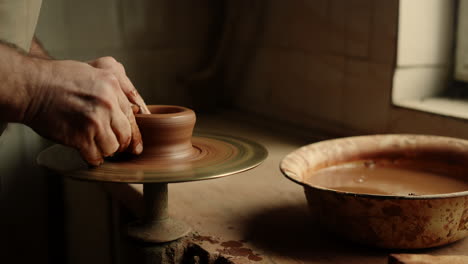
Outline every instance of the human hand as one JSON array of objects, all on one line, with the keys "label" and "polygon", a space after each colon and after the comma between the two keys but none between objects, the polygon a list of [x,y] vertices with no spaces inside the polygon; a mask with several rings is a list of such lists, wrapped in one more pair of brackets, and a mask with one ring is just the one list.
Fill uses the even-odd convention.
[{"label": "human hand", "polygon": [[[124,78],[113,70],[96,68],[88,64],[75,61],[41,61],[45,64],[42,73],[45,77],[41,78],[42,82],[31,88],[29,93],[31,98],[27,109],[25,113],[23,122],[45,137],[77,149],[85,160],[92,165],[101,165],[104,157],[111,156],[116,152],[128,150],[135,154],[140,154],[143,148],[141,137],[132,109],[132,105],[123,90],[121,82]],[[133,101],[138,93],[131,91],[134,95]]]},{"label": "human hand", "polygon": [[137,90],[127,76],[125,70],[124,66],[112,57],[102,57],[87,63],[96,68],[107,70],[113,73],[117,77],[120,86],[122,90],[127,97],[130,102],[138,106],[139,110],[142,114],[151,114],[145,103],[143,99],[139,94]]}]

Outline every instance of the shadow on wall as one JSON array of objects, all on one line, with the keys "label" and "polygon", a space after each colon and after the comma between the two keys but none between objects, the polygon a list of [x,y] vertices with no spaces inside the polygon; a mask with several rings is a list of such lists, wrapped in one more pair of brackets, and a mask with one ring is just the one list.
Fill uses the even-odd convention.
[{"label": "shadow on wall", "polygon": [[[228,0],[224,2],[219,38],[216,39],[214,48],[209,59],[208,64],[195,72],[184,77],[183,80],[187,85],[190,96],[193,100],[195,109],[206,111],[211,111],[220,106],[233,106],[233,100],[235,94],[239,87],[228,89],[227,85],[234,83],[239,86],[243,85],[242,81],[248,71],[247,69],[254,59],[258,43],[260,43],[264,30],[265,16],[269,1]],[[235,55],[235,59],[231,58]]]}]

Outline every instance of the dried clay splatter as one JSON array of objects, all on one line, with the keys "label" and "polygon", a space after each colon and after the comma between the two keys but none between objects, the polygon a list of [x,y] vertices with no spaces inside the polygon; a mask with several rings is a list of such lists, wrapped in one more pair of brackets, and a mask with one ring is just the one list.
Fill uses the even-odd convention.
[{"label": "dried clay splatter", "polygon": [[239,241],[235,241],[231,240],[232,241],[226,241],[219,244],[225,248],[216,250],[220,253],[232,256],[242,257],[246,257],[250,260],[255,261],[260,261],[264,259],[257,254],[255,254],[251,249],[244,247],[243,248],[243,243]]}]

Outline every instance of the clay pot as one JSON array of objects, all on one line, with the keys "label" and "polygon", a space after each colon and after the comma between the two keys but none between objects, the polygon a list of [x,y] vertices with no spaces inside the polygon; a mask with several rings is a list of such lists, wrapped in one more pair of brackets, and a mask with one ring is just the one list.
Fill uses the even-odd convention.
[{"label": "clay pot", "polygon": [[419,196],[363,194],[334,190],[308,184],[303,179],[313,171],[345,163],[366,160],[398,160],[400,164],[417,164],[428,171],[441,173],[468,182],[468,140],[443,137],[415,135],[375,135],[369,136],[354,137],[325,141],[305,146],[287,155],[280,164],[280,169],[286,177],[303,186],[310,209],[324,227],[340,236],[359,243],[384,248],[410,249],[434,247],[450,243],[468,236],[468,190],[462,192]]},{"label": "clay pot", "polygon": [[158,105],[150,105],[148,108],[152,114],[136,114],[136,121],[142,135],[142,139],[144,144],[144,149],[139,159],[183,159],[192,156],[196,151],[192,145],[192,135],[196,119],[195,113],[190,109],[180,106]]}]

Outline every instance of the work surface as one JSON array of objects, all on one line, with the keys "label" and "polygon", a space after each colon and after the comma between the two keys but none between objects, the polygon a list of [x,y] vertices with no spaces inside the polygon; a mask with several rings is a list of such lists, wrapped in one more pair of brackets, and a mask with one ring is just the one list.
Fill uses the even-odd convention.
[{"label": "work surface", "polygon": [[[195,128],[252,139],[264,145],[269,150],[269,156],[263,164],[252,170],[220,179],[174,184],[169,185],[169,206],[171,215],[187,222],[193,227],[199,241],[215,251],[235,260],[243,258],[241,262],[264,263],[377,263],[387,263],[387,254],[401,252],[367,248],[344,241],[334,237],[323,230],[317,225],[315,216],[309,212],[302,187],[286,179],[279,170],[279,163],[284,156],[303,145],[311,143],[319,138],[311,136],[300,136],[296,133],[286,133],[284,127],[280,129],[264,126],[256,126],[232,115],[200,118]],[[115,190],[110,189],[114,196],[137,214],[142,211],[142,185],[124,185]],[[416,253],[427,253],[437,255],[468,255],[468,238],[456,243],[440,248],[416,251]]]}]

